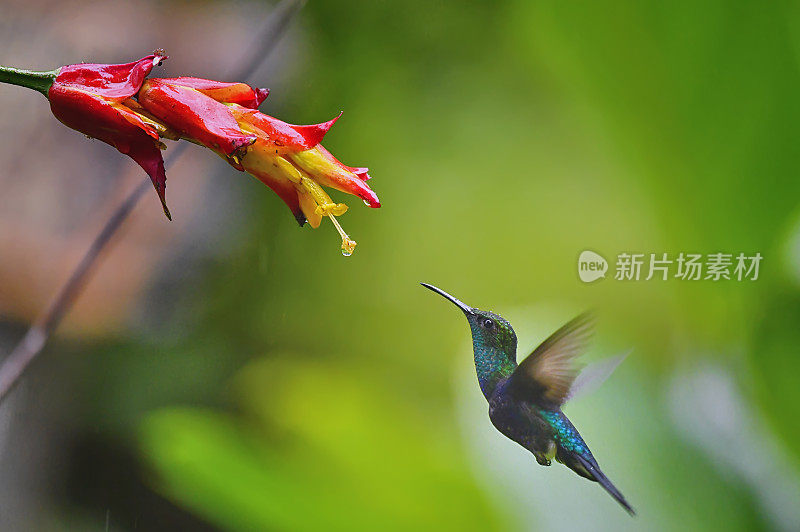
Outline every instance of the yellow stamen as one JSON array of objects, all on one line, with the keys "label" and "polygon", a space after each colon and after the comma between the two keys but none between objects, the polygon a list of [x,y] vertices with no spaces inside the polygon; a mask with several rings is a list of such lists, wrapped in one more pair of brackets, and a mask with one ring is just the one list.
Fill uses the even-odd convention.
[{"label": "yellow stamen", "polygon": [[306,191],[311,194],[318,205],[325,205],[333,202],[328,195],[317,182],[304,175],[301,175],[301,184]]},{"label": "yellow stamen", "polygon": [[310,194],[318,205],[314,213],[326,216],[330,218],[342,238],[342,254],[350,257],[357,243],[351,239],[343,229],[336,218],[336,216],[344,214],[347,210],[347,206],[343,204],[335,204],[318,183],[302,174],[301,179],[301,184],[306,191]]},{"label": "yellow stamen", "polygon": [[319,204],[315,210],[316,214],[324,216],[328,216],[332,215],[339,216],[343,215],[348,209],[347,205],[343,204],[335,204],[331,202],[320,205]]},{"label": "yellow stamen", "polygon": [[342,242],[341,251],[344,256],[351,256],[357,244],[354,240],[351,239],[343,229],[334,215],[330,214],[328,215],[342,238]]},{"label": "yellow stamen", "polygon": [[[342,239],[342,253],[346,256],[351,255],[357,243],[350,238],[340,225],[336,217],[345,213],[349,208],[343,203],[335,203],[325,191],[317,182],[295,166],[288,160],[278,155],[272,158],[276,167],[280,170],[283,175],[295,184],[300,194],[301,205],[303,205],[306,198],[311,199],[316,205],[313,212],[314,216],[326,216],[330,218]],[[311,213],[306,210],[306,214],[312,226],[316,227],[320,222],[314,221],[310,215]]]},{"label": "yellow stamen", "polygon": [[287,178],[296,184],[303,184],[304,187],[316,197],[308,186],[304,183],[302,183],[304,179],[310,181],[302,175],[298,169],[288,161],[282,157],[275,157],[275,163],[279,169],[283,171]]}]

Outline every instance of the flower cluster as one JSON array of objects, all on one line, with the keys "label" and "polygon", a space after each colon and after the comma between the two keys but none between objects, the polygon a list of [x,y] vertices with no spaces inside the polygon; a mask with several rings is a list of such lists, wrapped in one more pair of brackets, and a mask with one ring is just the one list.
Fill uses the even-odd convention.
[{"label": "flower cluster", "polygon": [[56,118],[69,127],[113,146],[136,161],[150,177],[160,198],[166,214],[170,217],[165,200],[166,175],[160,150],[163,146],[159,140],[164,132],[159,130],[159,124],[136,110],[137,105],[133,98],[154,66],[160,64],[166,57],[162,52],[158,51],[133,63],[117,65],[93,64],[79,64],[62,67],[58,72],[47,94],[53,114]]},{"label": "flower cluster", "polygon": [[257,111],[270,91],[239,83],[228,83],[190,77],[145,79],[167,56],[160,50],[135,62],[120,65],[82,64],[66,66],[58,70],[47,93],[53,114],[67,126],[111,145],[137,162],[150,177],[168,218],[170,214],[166,204],[166,175],[160,151],[166,148],[160,139],[184,139],[206,147],[218,154],[238,170],[250,173],[269,187],[286,203],[301,226],[307,222],[316,229],[324,217],[329,217],[342,237],[342,253],[350,255],[356,244],[344,231],[336,218],[346,212],[348,206],[333,201],[322,187],[327,187],[358,196],[371,208],[381,207],[378,198],[368,185],[368,169],[343,165],[320,144],[324,136],[339,117],[315,125],[292,125]]}]

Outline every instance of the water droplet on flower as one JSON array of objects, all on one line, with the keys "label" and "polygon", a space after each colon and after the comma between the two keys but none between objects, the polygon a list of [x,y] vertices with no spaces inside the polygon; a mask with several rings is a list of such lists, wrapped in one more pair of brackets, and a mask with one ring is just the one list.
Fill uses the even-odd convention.
[{"label": "water droplet on flower", "polygon": [[343,239],[341,249],[343,256],[351,256],[357,244],[356,242],[345,236]]}]

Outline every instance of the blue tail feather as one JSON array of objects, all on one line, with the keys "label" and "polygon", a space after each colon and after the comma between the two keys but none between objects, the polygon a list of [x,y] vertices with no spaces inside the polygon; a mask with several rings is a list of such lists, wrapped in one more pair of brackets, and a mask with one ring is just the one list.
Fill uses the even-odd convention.
[{"label": "blue tail feather", "polygon": [[[597,482],[622,506],[632,515],[636,515],[635,511],[622,494],[602,472],[594,459],[588,458],[576,453],[569,453],[570,457],[563,457],[567,459],[564,463],[584,477]],[[580,471],[570,463],[570,458],[574,460],[579,467],[584,471]]]}]

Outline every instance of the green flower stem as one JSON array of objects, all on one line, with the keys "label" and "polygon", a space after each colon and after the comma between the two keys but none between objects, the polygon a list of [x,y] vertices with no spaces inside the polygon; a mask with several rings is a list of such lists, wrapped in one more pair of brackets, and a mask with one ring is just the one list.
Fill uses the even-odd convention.
[{"label": "green flower stem", "polygon": [[57,70],[42,72],[23,70],[10,67],[0,66],[0,82],[16,85],[33,89],[41,93],[47,97],[49,90],[57,74]]}]

